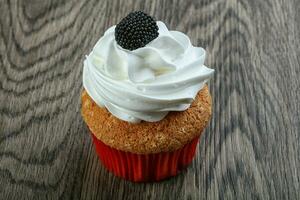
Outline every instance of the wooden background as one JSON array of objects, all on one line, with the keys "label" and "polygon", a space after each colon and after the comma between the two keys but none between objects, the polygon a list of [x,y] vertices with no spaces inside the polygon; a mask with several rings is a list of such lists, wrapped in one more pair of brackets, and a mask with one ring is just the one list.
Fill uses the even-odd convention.
[{"label": "wooden background", "polygon": [[[0,0],[0,199],[248,199],[300,199],[300,116],[300,0],[294,0],[154,0],[150,1],[130,0],[52,1],[36,0],[21,1],[11,0]],[[85,55],[89,53],[96,42],[108,27],[115,24],[131,10],[143,10],[163,21],[171,28],[187,33],[194,44],[206,48],[208,53],[206,64],[216,70],[214,77],[210,82],[210,89],[213,96],[214,106],[213,118],[200,143],[197,156],[191,166],[178,177],[158,183],[144,184],[135,184],[116,178],[101,166],[96,155],[87,129],[80,115],[80,93],[82,89],[82,63]]]}]

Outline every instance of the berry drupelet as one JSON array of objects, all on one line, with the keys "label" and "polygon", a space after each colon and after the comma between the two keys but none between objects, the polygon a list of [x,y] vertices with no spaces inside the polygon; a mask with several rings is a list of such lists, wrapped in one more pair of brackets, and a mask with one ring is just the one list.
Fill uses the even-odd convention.
[{"label": "berry drupelet", "polygon": [[158,31],[158,27],[155,20],[150,16],[141,11],[134,11],[136,12],[132,12],[122,19],[115,29],[115,38],[118,44],[125,49],[132,50],[134,50],[144,46],[153,40],[159,35]]}]

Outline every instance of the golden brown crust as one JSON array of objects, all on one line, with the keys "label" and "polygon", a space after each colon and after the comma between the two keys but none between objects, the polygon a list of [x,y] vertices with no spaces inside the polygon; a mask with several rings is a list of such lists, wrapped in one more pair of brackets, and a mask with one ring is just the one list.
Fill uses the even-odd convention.
[{"label": "golden brown crust", "polygon": [[135,124],[123,121],[115,117],[105,108],[98,107],[85,90],[82,93],[82,115],[89,128],[96,137],[106,144],[116,149],[130,152],[143,154],[173,151],[182,147],[193,139],[201,134],[211,118],[211,97],[207,85],[206,85],[198,94],[188,110],[180,112],[170,112],[163,120],[156,122],[143,122]]}]

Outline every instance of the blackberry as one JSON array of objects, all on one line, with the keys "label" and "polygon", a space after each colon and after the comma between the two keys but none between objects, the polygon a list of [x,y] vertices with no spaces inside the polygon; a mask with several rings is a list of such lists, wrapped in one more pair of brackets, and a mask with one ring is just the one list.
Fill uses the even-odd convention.
[{"label": "blackberry", "polygon": [[159,35],[158,31],[158,27],[155,20],[150,16],[141,11],[136,11],[129,14],[118,23],[115,29],[115,38],[118,44],[125,49],[132,50],[134,50],[138,48],[143,47],[150,42],[155,39]]}]

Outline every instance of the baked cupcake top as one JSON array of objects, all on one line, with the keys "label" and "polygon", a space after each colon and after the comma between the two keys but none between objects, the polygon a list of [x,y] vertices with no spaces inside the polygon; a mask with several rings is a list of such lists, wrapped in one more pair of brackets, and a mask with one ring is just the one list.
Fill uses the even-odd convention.
[{"label": "baked cupcake top", "polygon": [[165,152],[171,152],[183,147],[185,145],[200,135],[208,124],[211,117],[211,97],[207,85],[205,85],[197,94],[189,109],[182,112],[171,112],[163,119],[157,122],[149,122],[143,121],[140,123],[129,123],[113,116],[107,109],[99,107],[84,90],[81,97],[82,103],[82,107],[81,112],[84,119],[93,135],[107,145],[113,148],[124,151],[139,154],[145,154]]},{"label": "baked cupcake top", "polygon": [[117,26],[113,26],[107,30],[96,44],[92,51],[86,58],[84,62],[83,77],[83,85],[88,94],[98,106],[107,108],[110,113],[119,119],[130,122],[140,122],[141,120],[149,122],[155,122],[161,120],[167,115],[169,111],[183,111],[189,108],[198,93],[213,74],[214,70],[204,66],[205,54],[205,50],[200,47],[194,47],[191,43],[187,35],[177,31],[169,31],[165,24],[160,21],[156,21],[151,17],[140,11],[131,13],[120,22]]}]

